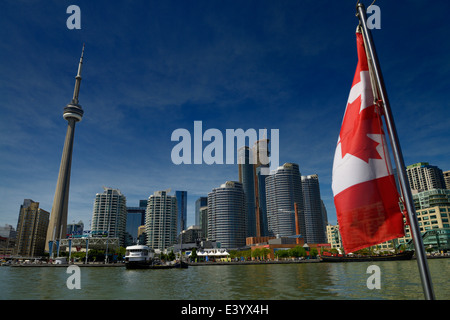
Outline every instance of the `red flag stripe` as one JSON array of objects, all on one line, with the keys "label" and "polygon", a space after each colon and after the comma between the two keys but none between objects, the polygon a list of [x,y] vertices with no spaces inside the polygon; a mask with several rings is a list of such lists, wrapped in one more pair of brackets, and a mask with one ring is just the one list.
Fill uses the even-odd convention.
[{"label": "red flag stripe", "polygon": [[398,193],[390,166],[380,114],[378,108],[374,103],[372,88],[369,76],[367,60],[362,35],[357,32],[357,40],[358,62],[341,128],[333,165],[333,181],[332,185],[338,221],[344,249],[348,252],[352,252],[396,238],[404,236],[403,221],[403,215],[400,210]]}]

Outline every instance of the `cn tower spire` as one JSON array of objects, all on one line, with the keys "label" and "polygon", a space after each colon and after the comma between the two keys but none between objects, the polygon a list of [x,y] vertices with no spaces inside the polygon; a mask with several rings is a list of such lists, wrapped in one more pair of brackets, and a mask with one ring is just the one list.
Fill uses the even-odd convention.
[{"label": "cn tower spire", "polygon": [[73,96],[72,100],[64,109],[63,117],[67,120],[71,119],[75,119],[76,122],[81,121],[83,115],[83,111],[81,107],[81,105],[79,105],[79,100],[78,100],[81,82],[81,74],[83,61],[84,49],[84,44],[83,47],[81,57],[79,63],[78,70],[77,74],[75,78],[76,79]]},{"label": "cn tower spire", "polygon": [[79,63],[77,77],[76,75],[76,80],[73,97],[72,102],[72,103],[77,104],[78,104],[78,99],[81,82],[81,76],[83,60],[84,50],[85,46],[83,43],[83,46],[81,56]]},{"label": "cn tower spire", "polygon": [[84,112],[80,105],[78,100],[81,81],[81,75],[84,51],[84,44],[77,72],[73,97],[72,101],[64,107],[63,114],[64,119],[68,121],[67,131],[63,149],[59,173],[55,193],[47,234],[46,245],[46,249],[51,253],[53,252],[54,242],[66,237],[68,210],[69,193],[71,168],[75,128],[75,124],[81,120]]}]

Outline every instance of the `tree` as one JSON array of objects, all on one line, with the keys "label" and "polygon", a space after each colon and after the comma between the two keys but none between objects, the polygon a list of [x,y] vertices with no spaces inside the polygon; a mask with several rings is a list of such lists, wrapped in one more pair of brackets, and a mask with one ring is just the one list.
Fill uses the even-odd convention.
[{"label": "tree", "polygon": [[191,261],[195,261],[197,259],[198,255],[197,256],[196,248],[193,248],[191,254]]},{"label": "tree", "polygon": [[288,250],[289,252],[289,256],[294,257],[305,257],[306,255],[306,251],[303,247],[297,246],[296,247]]},{"label": "tree", "polygon": [[170,262],[171,261],[175,260],[175,255],[173,251],[172,251],[168,254],[167,258]]},{"label": "tree", "polygon": [[262,252],[263,251],[259,248],[255,248],[257,249],[252,250],[251,255],[252,258],[257,258],[261,256]]}]

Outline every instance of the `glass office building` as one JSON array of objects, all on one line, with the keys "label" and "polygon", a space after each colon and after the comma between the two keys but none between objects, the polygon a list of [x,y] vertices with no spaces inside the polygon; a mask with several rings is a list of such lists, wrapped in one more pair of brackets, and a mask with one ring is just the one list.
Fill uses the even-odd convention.
[{"label": "glass office building", "polygon": [[255,170],[253,162],[253,154],[250,148],[245,146],[238,149],[238,159],[239,177],[239,181],[242,185],[244,192],[246,203],[247,222],[246,227],[246,237],[255,237],[257,234],[256,212],[255,193]]},{"label": "glass office building", "polygon": [[182,231],[187,229],[186,222],[187,224],[187,191],[176,191],[175,194],[177,201],[177,235],[179,235]]},{"label": "glass office building", "polygon": [[321,200],[319,182],[318,176],[314,174],[315,175],[301,176],[302,186],[302,190],[304,201],[304,209],[305,229],[306,233],[303,237],[306,243],[327,243],[326,230],[326,224],[324,214],[323,204]]}]

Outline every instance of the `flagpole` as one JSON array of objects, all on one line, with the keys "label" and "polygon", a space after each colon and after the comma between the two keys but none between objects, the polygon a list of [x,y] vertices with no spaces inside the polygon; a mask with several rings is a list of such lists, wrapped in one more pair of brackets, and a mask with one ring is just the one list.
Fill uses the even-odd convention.
[{"label": "flagpole", "polygon": [[369,54],[375,79],[377,84],[380,97],[382,101],[386,123],[389,134],[398,173],[399,181],[401,186],[406,208],[410,223],[410,228],[413,238],[418,266],[425,297],[428,300],[435,300],[432,283],[425,252],[413,201],[412,195],[406,173],[404,161],[389,102],[387,95],[384,81],[379,64],[377,55],[371,33],[366,24],[367,19],[364,5],[358,2],[357,7],[357,13],[363,33],[363,37],[365,40],[366,48]]}]

